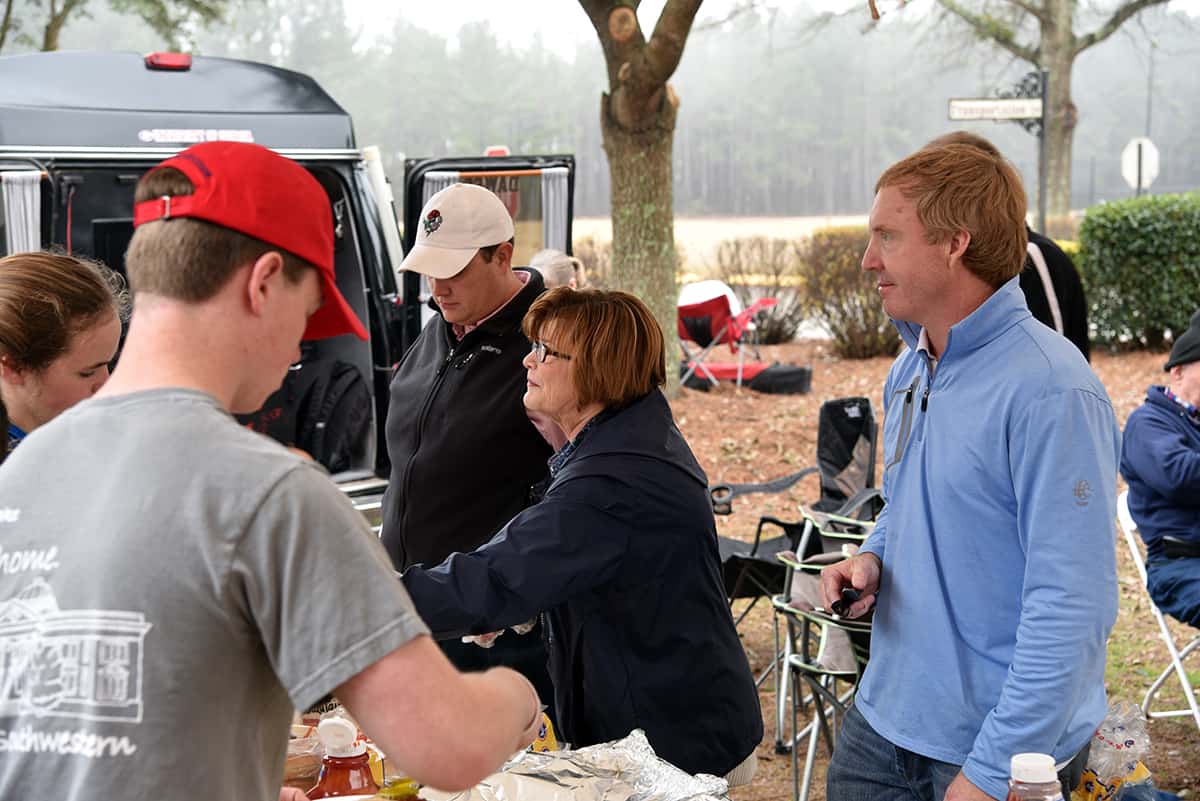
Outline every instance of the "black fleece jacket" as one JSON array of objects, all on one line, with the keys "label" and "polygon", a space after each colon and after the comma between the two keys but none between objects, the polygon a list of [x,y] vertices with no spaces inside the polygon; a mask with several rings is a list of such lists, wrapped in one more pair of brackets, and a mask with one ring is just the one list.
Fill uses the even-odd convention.
[{"label": "black fleece jacket", "polygon": [[470,551],[483,544],[529,503],[529,487],[545,478],[551,448],[530,421],[523,406],[526,374],[521,362],[530,349],[519,325],[534,299],[544,290],[543,279],[531,270],[528,281],[518,295],[499,312],[457,341],[449,324],[439,314],[431,319],[399,364],[392,380],[386,434],[392,470],[383,505],[382,541],[398,570],[420,563],[436,565],[452,553]]}]

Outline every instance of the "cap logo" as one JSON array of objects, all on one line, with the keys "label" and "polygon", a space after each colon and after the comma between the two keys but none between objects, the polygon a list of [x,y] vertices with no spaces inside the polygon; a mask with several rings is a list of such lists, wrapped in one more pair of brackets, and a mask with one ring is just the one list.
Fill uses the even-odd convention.
[{"label": "cap logo", "polygon": [[443,218],[439,210],[435,209],[428,213],[423,223],[424,229],[428,236],[438,230],[442,224]]}]

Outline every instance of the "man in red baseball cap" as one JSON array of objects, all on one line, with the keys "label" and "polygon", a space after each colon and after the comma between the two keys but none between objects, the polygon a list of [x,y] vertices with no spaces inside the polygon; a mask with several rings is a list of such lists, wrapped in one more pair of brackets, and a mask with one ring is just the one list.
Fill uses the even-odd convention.
[{"label": "man in red baseball cap", "polygon": [[[0,472],[3,549],[31,554],[28,570],[0,572],[0,607],[12,598],[35,618],[51,614],[65,625],[35,626],[8,675],[38,698],[0,709],[0,727],[24,738],[66,744],[50,749],[10,748],[0,766],[0,798],[36,798],[53,776],[57,798],[152,797],[166,787],[203,787],[212,798],[273,798],[280,792],[291,716],[332,691],[380,747],[418,781],[453,791],[471,786],[532,740],[542,717],[536,693],[526,679],[506,668],[462,675],[441,654],[402,588],[378,539],[318,465],[237,424],[229,412],[252,411],[279,385],[303,338],[365,332],[334,286],[332,212],[323,188],[303,167],[260,146],[221,142],[193,146],[145,174],[135,190],[136,229],[125,260],[136,304],[124,350],[106,390],[32,433]],[[69,691],[45,683],[51,661],[55,676],[77,675]]]}]

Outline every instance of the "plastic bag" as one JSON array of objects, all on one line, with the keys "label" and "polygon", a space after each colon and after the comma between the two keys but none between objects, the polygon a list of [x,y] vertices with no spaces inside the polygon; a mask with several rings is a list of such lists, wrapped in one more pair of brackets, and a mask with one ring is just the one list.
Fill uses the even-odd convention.
[{"label": "plastic bag", "polygon": [[1139,801],[1146,798],[1154,798],[1154,790],[1150,773],[1141,760],[1149,753],[1150,744],[1145,715],[1138,705],[1123,701],[1112,705],[1093,738],[1087,764],[1079,785],[1071,794],[1072,801]]},{"label": "plastic bag", "polygon": [[288,746],[283,785],[306,791],[315,784],[322,764],[323,748],[316,734],[315,726],[293,725]]}]

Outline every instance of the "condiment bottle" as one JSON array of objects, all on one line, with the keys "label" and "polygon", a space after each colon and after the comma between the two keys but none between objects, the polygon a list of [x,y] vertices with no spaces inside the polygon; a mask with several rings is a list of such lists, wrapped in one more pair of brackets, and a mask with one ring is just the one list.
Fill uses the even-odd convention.
[{"label": "condiment bottle", "polygon": [[371,773],[366,743],[357,739],[356,726],[343,718],[328,718],[319,723],[317,733],[325,751],[317,784],[305,794],[312,800],[352,795],[372,795],[380,790]]},{"label": "condiment bottle", "polygon": [[1022,753],[1012,756],[1010,766],[1011,776],[1007,801],[1064,801],[1053,757],[1047,754],[1033,753]]}]

